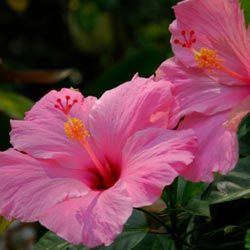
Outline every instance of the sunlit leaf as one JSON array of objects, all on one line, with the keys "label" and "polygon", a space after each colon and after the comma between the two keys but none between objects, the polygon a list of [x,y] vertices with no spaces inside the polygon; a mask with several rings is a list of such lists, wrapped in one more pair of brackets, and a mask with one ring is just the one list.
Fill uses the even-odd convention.
[{"label": "sunlit leaf", "polygon": [[0,235],[5,232],[8,227],[11,223],[12,222],[7,220],[3,217],[0,217]]},{"label": "sunlit leaf", "polygon": [[234,170],[225,176],[217,176],[214,182],[210,186],[206,192],[203,198],[211,204],[219,203],[238,199],[243,198],[250,198],[250,175],[249,171],[250,161],[250,156],[242,158],[239,162]]},{"label": "sunlit leaf", "polygon": [[151,213],[159,213],[166,209],[166,204],[162,199],[158,199],[156,202],[151,205],[144,207],[143,206],[143,210],[147,211]]},{"label": "sunlit leaf", "polygon": [[14,118],[20,119],[23,118],[25,112],[29,110],[33,104],[32,101],[25,97],[14,93],[12,92],[4,91],[0,90],[0,111],[8,115],[9,117]]}]

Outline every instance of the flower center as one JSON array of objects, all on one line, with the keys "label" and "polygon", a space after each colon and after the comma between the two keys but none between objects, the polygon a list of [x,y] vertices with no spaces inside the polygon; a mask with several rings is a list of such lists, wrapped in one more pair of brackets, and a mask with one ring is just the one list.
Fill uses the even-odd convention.
[{"label": "flower center", "polygon": [[199,67],[205,69],[209,69],[207,70],[211,71],[216,68],[217,69],[221,69],[222,65],[221,64],[222,60],[218,57],[217,52],[217,51],[206,48],[201,48],[200,51],[197,51],[193,49],[192,50],[195,56],[195,60]]},{"label": "flower center", "polygon": [[[218,70],[222,71],[231,77],[232,77],[250,84],[250,79],[239,74],[230,69],[223,65],[223,59],[218,56],[218,52],[215,50],[207,48],[202,47],[199,51],[193,48],[193,44],[197,43],[196,42],[195,33],[192,29],[190,32],[183,30],[182,29],[181,34],[183,38],[182,40],[176,39],[175,38],[174,43],[184,48],[190,49],[193,53],[194,54],[194,58],[199,68],[206,70],[210,73],[214,70]],[[189,34],[188,36],[186,35]]]},{"label": "flower center", "polygon": [[57,99],[57,103],[54,107],[58,109],[64,113],[67,119],[64,125],[64,129],[65,133],[69,140],[72,140],[78,142],[84,149],[88,154],[95,166],[101,176],[103,180],[102,180],[105,187],[109,187],[113,185],[114,183],[114,179],[112,176],[111,170],[110,169],[109,164],[103,165],[99,160],[88,141],[88,138],[91,136],[89,132],[84,124],[79,118],[73,117],[70,116],[69,113],[74,104],[78,102],[79,101],[75,100],[70,104],[69,103],[70,97],[66,95],[65,100],[66,98],[66,103],[65,107],[62,103],[61,99]]}]

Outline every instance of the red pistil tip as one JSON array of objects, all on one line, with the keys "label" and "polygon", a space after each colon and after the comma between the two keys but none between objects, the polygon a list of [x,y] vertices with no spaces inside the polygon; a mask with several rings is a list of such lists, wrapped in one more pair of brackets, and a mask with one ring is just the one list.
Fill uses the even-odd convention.
[{"label": "red pistil tip", "polygon": [[61,111],[66,115],[68,115],[74,104],[78,103],[78,101],[79,100],[75,99],[70,103],[70,101],[68,101],[72,98],[68,95],[67,96],[66,94],[65,99],[66,100],[63,105],[61,98],[56,99],[56,104],[53,106],[57,109]]},{"label": "red pistil tip", "polygon": [[183,39],[182,40],[176,39],[175,38],[174,43],[179,45],[184,48],[191,48],[194,43],[196,42],[196,38],[194,36],[195,33],[194,30],[188,31],[190,32],[183,30],[182,29],[181,34]]}]

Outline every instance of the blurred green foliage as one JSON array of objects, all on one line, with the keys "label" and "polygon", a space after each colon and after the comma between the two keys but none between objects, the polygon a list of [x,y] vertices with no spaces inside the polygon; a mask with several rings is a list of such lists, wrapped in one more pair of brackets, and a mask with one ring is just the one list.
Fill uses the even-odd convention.
[{"label": "blurred green foliage", "polygon": [[[7,73],[0,70],[0,123],[1,130],[0,137],[0,150],[9,148],[9,141],[8,134],[10,129],[8,118],[22,118],[24,111],[28,110],[32,101],[36,101],[51,89],[58,89],[72,86],[79,89],[86,95],[100,96],[104,91],[131,79],[134,74],[138,73],[146,77],[152,75],[161,62],[172,54],[170,49],[168,27],[174,17],[171,7],[178,1],[174,0],[169,1],[161,0],[157,1],[143,0],[128,1],[124,0],[53,0],[1,0],[0,5],[0,26],[1,30],[0,37],[0,53],[4,66],[8,68]],[[71,73],[57,76],[57,83],[52,84],[50,71],[56,69]],[[42,74],[34,74],[32,70],[45,70]],[[75,69],[72,73],[66,69]],[[20,74],[19,70],[25,72]],[[46,70],[50,70],[47,74]]]},{"label": "blurred green foliage", "polygon": [[241,6],[244,11],[246,21],[246,25],[248,25],[250,21],[250,1],[248,0],[240,0]]},{"label": "blurred green foliage", "polygon": [[246,250],[249,250],[250,248],[250,230],[248,230],[246,234],[245,242],[245,246]]}]

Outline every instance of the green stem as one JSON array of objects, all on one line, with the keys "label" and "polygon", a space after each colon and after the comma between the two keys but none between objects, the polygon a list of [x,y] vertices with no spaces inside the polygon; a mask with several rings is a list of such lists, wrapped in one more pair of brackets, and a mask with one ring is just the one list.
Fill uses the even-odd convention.
[{"label": "green stem", "polygon": [[141,208],[137,208],[137,210],[141,211],[146,214],[148,215],[160,224],[161,224],[170,234],[172,230],[171,229],[165,222],[160,219],[155,215]]},{"label": "green stem", "polygon": [[186,241],[177,234],[176,234],[174,230],[163,221],[160,219],[155,215],[141,208],[138,208],[136,209],[143,212],[152,218],[164,227],[167,231],[172,237],[175,243],[176,247],[177,250],[182,250],[182,246],[184,245],[190,247],[191,247]]}]

